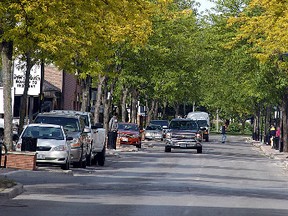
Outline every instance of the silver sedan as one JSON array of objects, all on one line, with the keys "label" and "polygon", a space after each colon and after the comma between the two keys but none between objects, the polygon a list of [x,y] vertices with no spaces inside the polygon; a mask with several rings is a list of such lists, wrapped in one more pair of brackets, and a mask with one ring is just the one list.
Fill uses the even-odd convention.
[{"label": "silver sedan", "polygon": [[159,125],[149,124],[151,125],[148,125],[145,129],[145,133],[144,131],[145,137],[145,139],[150,140],[155,140],[155,139],[159,140],[163,140],[164,135],[163,132],[162,127]]},{"label": "silver sedan", "polygon": [[62,126],[58,125],[50,124],[30,124],[26,125],[16,145],[16,151],[37,151],[37,163],[59,165],[61,166],[61,168],[66,170],[70,168],[70,161],[71,147],[68,141],[73,138],[66,137],[64,130]]}]

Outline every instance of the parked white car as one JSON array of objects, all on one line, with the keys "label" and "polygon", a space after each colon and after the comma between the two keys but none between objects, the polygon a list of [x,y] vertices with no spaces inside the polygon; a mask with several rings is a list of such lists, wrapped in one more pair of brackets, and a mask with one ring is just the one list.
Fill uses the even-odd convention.
[{"label": "parked white car", "polygon": [[37,151],[37,158],[36,162],[40,164],[47,164],[60,165],[62,169],[67,170],[70,168],[71,156],[70,158],[71,151],[71,147],[68,141],[74,139],[71,137],[67,137],[64,130],[62,126],[53,124],[41,124],[35,123],[37,124],[30,124],[25,126],[23,132],[22,132],[16,145],[16,151]]}]

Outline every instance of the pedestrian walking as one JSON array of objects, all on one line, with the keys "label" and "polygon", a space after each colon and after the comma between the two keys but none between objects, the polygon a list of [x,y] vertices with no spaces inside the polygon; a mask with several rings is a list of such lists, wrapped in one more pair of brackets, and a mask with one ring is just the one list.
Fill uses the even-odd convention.
[{"label": "pedestrian walking", "polygon": [[222,143],[225,143],[227,136],[226,135],[227,125],[225,124],[223,124],[221,128],[222,139]]},{"label": "pedestrian walking", "polygon": [[269,132],[270,138],[270,144],[273,149],[274,147],[274,143],[276,134],[276,130],[274,125],[272,124],[271,124]]},{"label": "pedestrian walking", "polygon": [[117,134],[118,128],[118,124],[117,113],[115,113],[112,117],[109,122],[108,135],[108,149],[116,149]]},{"label": "pedestrian walking", "polygon": [[274,143],[274,149],[278,150],[279,149],[280,139],[281,130],[279,126],[276,128],[275,138]]}]

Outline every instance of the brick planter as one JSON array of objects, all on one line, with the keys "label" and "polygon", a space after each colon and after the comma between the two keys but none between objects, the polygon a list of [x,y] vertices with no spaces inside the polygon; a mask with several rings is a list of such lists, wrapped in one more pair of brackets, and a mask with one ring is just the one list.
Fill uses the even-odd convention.
[{"label": "brick planter", "polygon": [[[36,152],[8,152],[7,157],[6,168],[11,168],[27,170],[36,170]],[[5,157],[6,156],[2,155],[1,166],[5,165],[4,164]]]}]

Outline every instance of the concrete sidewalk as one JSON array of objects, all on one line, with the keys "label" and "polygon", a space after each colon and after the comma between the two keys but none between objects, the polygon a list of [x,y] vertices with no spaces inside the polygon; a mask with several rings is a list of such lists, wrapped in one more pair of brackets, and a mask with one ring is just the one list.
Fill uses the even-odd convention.
[{"label": "concrete sidewalk", "polygon": [[248,140],[253,146],[259,148],[259,150],[263,152],[264,154],[265,155],[270,158],[273,159],[280,161],[283,165],[286,170],[288,167],[288,153],[286,152],[279,152],[279,150],[271,149],[273,148],[269,145],[264,144],[259,141],[255,141],[251,139],[252,140]]}]

